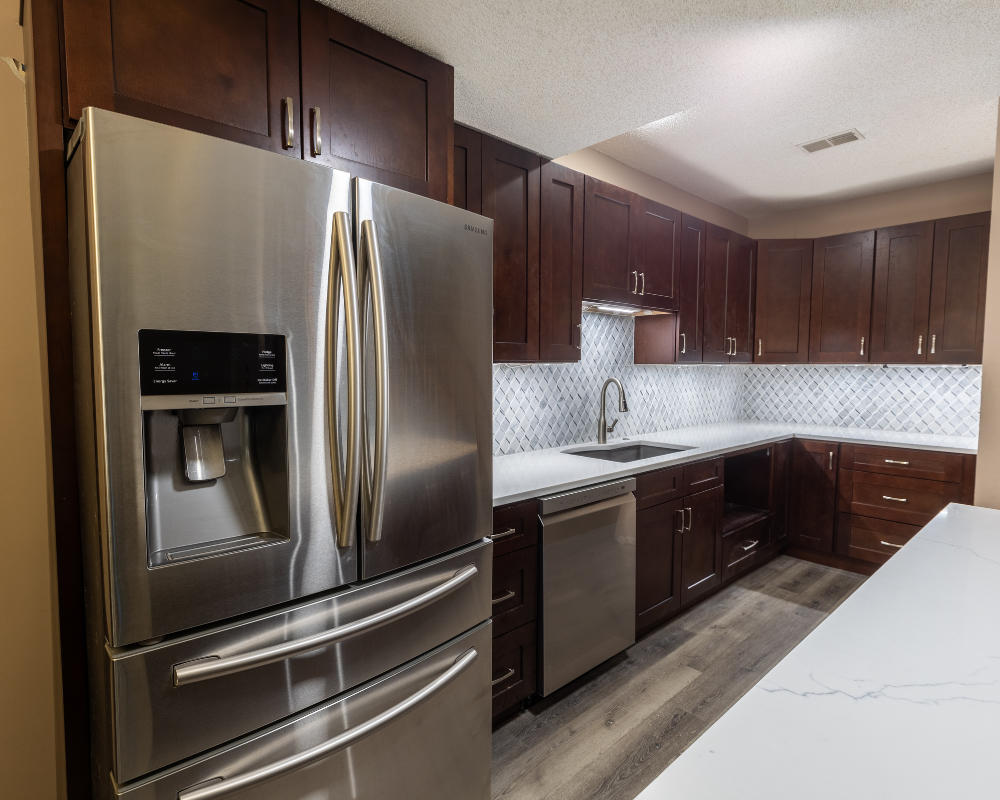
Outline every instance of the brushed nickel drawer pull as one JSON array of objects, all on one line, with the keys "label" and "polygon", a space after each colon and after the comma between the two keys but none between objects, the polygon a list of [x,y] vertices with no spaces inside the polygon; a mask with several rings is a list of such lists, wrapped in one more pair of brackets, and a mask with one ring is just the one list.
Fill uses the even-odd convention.
[{"label": "brushed nickel drawer pull", "polygon": [[922,354],[922,350],[923,336],[919,334],[918,339],[918,343],[917,354],[920,355]]},{"label": "brushed nickel drawer pull", "polygon": [[884,541],[879,542],[885,546],[891,547],[893,548],[900,549],[904,546]]},{"label": "brushed nickel drawer pull", "polygon": [[828,468],[833,471],[834,465],[834,455],[833,451],[829,451],[829,464]]},{"label": "brushed nickel drawer pull", "polygon": [[861,337],[860,354],[860,355],[864,356],[864,351],[865,337]]},{"label": "brushed nickel drawer pull", "polygon": [[682,332],[680,335],[682,344],[681,349],[681,353],[684,354],[686,353],[686,334]]},{"label": "brushed nickel drawer pull", "polygon": [[499,533],[491,534],[490,538],[493,542],[507,537],[514,534],[518,531],[514,528],[509,529]]},{"label": "brushed nickel drawer pull", "polygon": [[884,459],[885,463],[890,464],[904,465],[908,465],[911,463],[908,461],[904,461],[889,459]]},{"label": "brushed nickel drawer pull", "polygon": [[644,272],[640,273],[642,280],[642,289],[639,293],[640,295],[644,295],[645,291],[644,292],[645,280],[645,276]]},{"label": "brushed nickel drawer pull", "polygon": [[633,290],[632,291],[633,295],[638,293],[638,272],[633,270],[633,274],[635,282],[635,286]]},{"label": "brushed nickel drawer pull", "polygon": [[491,686],[494,686],[506,680],[515,674],[515,670],[512,666],[504,675],[497,679],[491,681]]},{"label": "brushed nickel drawer pull", "polygon": [[759,540],[755,540],[750,543],[745,545],[741,543],[740,547],[745,551],[749,551],[755,547],[759,544]]},{"label": "brushed nickel drawer pull", "polygon": [[762,340],[760,337],[758,340],[758,356],[762,356]]},{"label": "brushed nickel drawer pull", "polygon": [[931,336],[931,347],[930,352],[931,354],[935,354],[936,350],[936,334]]},{"label": "brushed nickel drawer pull", "polygon": [[501,603],[515,596],[516,592],[515,590],[509,590],[506,594],[500,597],[492,599],[491,604],[494,605]]},{"label": "brushed nickel drawer pull", "polygon": [[888,496],[882,495],[883,499],[891,501],[905,503],[909,501],[907,499]]}]

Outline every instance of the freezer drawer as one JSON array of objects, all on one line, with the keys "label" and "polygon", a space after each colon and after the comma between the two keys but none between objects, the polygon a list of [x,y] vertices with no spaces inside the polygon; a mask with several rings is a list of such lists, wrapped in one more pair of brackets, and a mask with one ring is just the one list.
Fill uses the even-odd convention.
[{"label": "freezer drawer", "polygon": [[[416,657],[489,618],[491,606],[492,543],[485,541],[407,571],[317,600],[136,650],[108,653],[113,693],[115,780],[124,783],[272,723],[343,692]],[[230,659],[320,635],[398,607],[434,591],[425,606],[393,621],[334,643],[258,665],[230,663]],[[228,668],[234,671],[212,677],[198,671]]]},{"label": "freezer drawer", "polygon": [[[409,800],[488,800],[490,793],[490,693],[491,633],[489,621],[441,647],[345,695],[212,752],[129,786],[118,787],[112,796],[132,800],[211,800],[218,797],[246,800],[338,800],[349,798],[405,798]],[[384,724],[378,716],[393,717],[392,709],[402,713]],[[407,711],[407,704],[420,699],[424,700]],[[367,729],[368,736],[357,739]]]}]

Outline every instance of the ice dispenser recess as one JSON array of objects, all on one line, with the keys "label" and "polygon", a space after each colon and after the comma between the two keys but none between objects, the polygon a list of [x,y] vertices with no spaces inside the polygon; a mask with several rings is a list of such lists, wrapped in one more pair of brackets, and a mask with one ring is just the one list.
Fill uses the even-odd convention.
[{"label": "ice dispenser recess", "polygon": [[288,540],[288,458],[285,336],[267,334],[154,330],[139,330],[139,350],[148,564],[155,567]]}]

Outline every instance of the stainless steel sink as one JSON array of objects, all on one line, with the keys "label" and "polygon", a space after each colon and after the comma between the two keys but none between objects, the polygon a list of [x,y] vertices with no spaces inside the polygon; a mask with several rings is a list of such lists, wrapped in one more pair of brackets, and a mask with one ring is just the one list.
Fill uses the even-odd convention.
[{"label": "stainless steel sink", "polygon": [[623,463],[652,458],[692,449],[690,446],[680,446],[650,442],[637,441],[619,443],[608,445],[589,446],[563,450],[567,454],[608,461]]}]

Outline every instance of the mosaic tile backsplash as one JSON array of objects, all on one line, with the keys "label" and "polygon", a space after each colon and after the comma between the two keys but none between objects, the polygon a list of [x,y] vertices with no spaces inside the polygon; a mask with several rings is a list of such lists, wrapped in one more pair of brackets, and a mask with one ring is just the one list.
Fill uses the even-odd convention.
[{"label": "mosaic tile backsplash", "polygon": [[609,387],[609,420],[621,418],[613,435],[634,436],[652,431],[737,420],[778,421],[967,436],[978,434],[981,379],[981,367],[939,367],[691,365],[649,366],[633,364],[633,318],[584,313],[582,328],[582,361],[575,364],[494,365],[494,455],[498,455],[595,441],[601,389],[605,379],[616,376],[625,385],[630,411],[624,414],[617,412],[617,389]]}]

